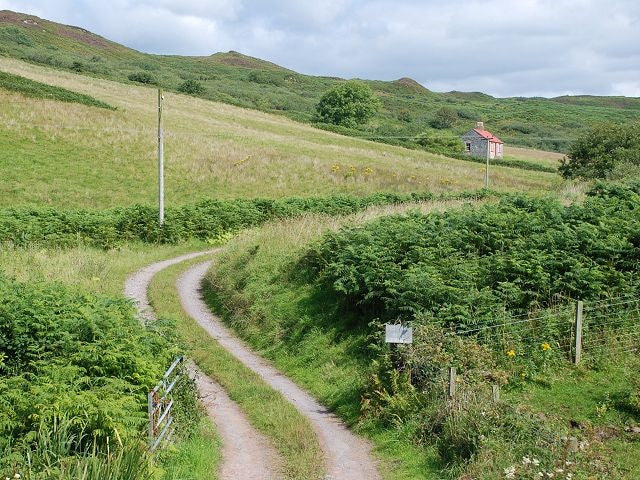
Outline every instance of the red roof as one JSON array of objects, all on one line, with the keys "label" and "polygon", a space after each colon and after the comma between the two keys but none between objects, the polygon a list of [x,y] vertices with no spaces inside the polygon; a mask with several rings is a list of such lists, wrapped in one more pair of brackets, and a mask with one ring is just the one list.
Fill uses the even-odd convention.
[{"label": "red roof", "polygon": [[498,143],[502,144],[505,142],[502,142],[499,138],[495,136],[490,132],[485,130],[481,130],[476,128],[474,131],[491,142],[494,143]]}]

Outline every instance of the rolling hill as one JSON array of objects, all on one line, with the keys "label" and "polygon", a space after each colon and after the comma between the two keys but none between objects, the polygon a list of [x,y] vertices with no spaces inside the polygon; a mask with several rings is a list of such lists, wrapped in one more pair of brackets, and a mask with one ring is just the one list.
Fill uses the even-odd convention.
[{"label": "rolling hill", "polygon": [[[303,75],[266,61],[246,56],[236,52],[218,53],[205,57],[166,56],[146,54],[118,44],[78,27],[66,26],[21,13],[2,11],[0,15],[0,55],[90,76],[130,83],[129,78],[138,78],[174,90],[185,80],[196,80],[204,86],[203,98],[239,106],[280,114],[295,120],[309,122],[313,120],[315,106],[323,92],[342,79]],[[365,128],[347,133],[358,136],[375,137],[381,141],[411,145],[409,140],[379,137],[412,137],[428,129],[437,109],[447,107],[454,111],[457,119],[450,131],[457,134],[467,131],[477,120],[484,120],[488,128],[510,144],[560,151],[564,151],[572,140],[589,125],[604,121],[625,122],[635,119],[640,111],[640,99],[619,97],[566,96],[553,99],[537,98],[495,98],[479,92],[434,93],[408,77],[391,82],[367,81],[381,99],[383,107],[377,117]]]}]

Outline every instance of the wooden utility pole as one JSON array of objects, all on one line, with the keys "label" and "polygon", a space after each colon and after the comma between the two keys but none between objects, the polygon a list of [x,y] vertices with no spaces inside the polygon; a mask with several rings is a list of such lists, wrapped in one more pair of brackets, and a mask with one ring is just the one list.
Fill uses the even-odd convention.
[{"label": "wooden utility pole", "polygon": [[487,191],[489,188],[489,168],[490,150],[490,146],[491,140],[487,138],[487,147],[486,158],[485,179],[485,183],[484,187]]},{"label": "wooden utility pole", "polygon": [[163,112],[163,98],[162,89],[158,89],[158,189],[159,223],[161,226],[164,222],[164,159],[163,136],[162,114]]},{"label": "wooden utility pole", "polygon": [[578,301],[576,306],[575,327],[575,347],[574,364],[578,364],[581,360],[582,344],[583,316],[583,301]]},{"label": "wooden utility pole", "polygon": [[453,399],[455,397],[456,389],[456,380],[457,376],[456,371],[456,367],[449,367],[449,384],[448,395],[449,399]]}]

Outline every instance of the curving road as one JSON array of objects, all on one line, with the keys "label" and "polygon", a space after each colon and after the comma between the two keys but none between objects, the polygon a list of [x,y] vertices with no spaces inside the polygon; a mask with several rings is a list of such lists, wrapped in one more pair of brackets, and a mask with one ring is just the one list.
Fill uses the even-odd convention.
[{"label": "curving road", "polygon": [[[275,480],[279,478],[278,471],[279,460],[276,452],[266,437],[254,429],[239,406],[231,400],[221,386],[198,370],[192,363],[190,369],[195,378],[199,393],[208,415],[213,421],[222,440],[222,463],[219,475],[220,480]],[[155,274],[168,267],[187,260],[215,252],[213,250],[194,253],[155,263],[140,270],[128,278],[125,284],[124,292],[127,297],[133,300],[138,310],[141,321],[145,322],[152,321],[156,318],[148,298],[148,287]]]},{"label": "curving road", "polygon": [[325,455],[327,480],[376,480],[380,478],[370,454],[370,445],[366,441],[352,433],[338,418],[292,381],[283,375],[231,333],[222,323],[219,318],[212,314],[202,299],[200,292],[203,278],[213,262],[207,261],[192,266],[181,275],[176,284],[184,310],[193,318],[221,345],[248,367],[262,377],[265,382],[278,391],[294,405],[312,424],[317,434]]}]

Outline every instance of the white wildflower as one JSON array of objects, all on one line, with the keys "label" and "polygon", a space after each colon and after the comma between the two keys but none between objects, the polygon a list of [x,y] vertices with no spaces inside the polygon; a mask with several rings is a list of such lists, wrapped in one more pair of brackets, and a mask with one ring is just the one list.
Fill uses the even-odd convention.
[{"label": "white wildflower", "polygon": [[532,464],[535,466],[539,466],[540,462],[537,458],[533,458],[532,460]]},{"label": "white wildflower", "polygon": [[527,456],[523,456],[522,459],[522,463],[523,465],[527,465],[531,463],[531,459]]},{"label": "white wildflower", "polygon": [[515,466],[511,466],[509,467],[504,469],[505,478],[508,479],[514,479],[515,477]]}]

